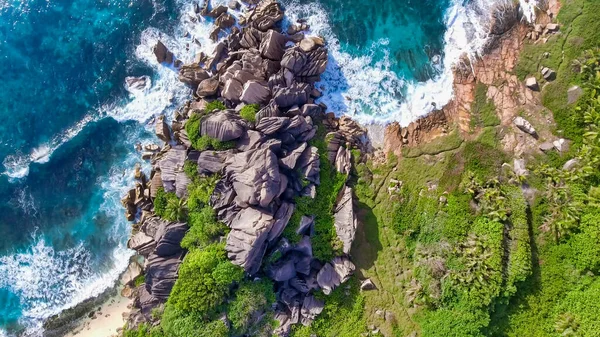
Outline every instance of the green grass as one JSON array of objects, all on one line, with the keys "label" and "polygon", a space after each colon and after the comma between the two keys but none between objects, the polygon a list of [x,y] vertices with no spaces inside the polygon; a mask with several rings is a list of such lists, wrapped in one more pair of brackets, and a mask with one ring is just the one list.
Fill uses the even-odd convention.
[{"label": "green grass", "polygon": [[[600,11],[600,2],[593,0],[570,0],[563,3],[557,19],[560,24],[560,33],[550,37],[547,43],[526,44],[516,68],[516,73],[520,79],[533,75],[541,81],[540,67],[545,66],[555,70],[557,74],[557,79],[545,86],[542,92],[542,103],[553,112],[559,134],[579,144],[582,140],[583,121],[581,114],[574,111],[567,103],[567,91],[571,85],[576,84],[581,81],[574,65],[576,60],[582,56],[584,51],[598,46],[600,39],[600,21],[597,16]],[[550,53],[548,58],[543,57],[543,53]]]},{"label": "green grass", "polygon": [[346,176],[339,173],[329,161],[327,157],[327,146],[324,137],[324,129],[320,125],[318,135],[309,143],[313,146],[317,147],[319,151],[320,165],[320,184],[316,188],[316,196],[314,200],[309,197],[300,197],[296,198],[296,209],[284,231],[282,236],[293,242],[298,242],[301,237],[295,233],[299,225],[302,215],[315,215],[315,222],[314,226],[315,234],[312,238],[313,253],[316,258],[322,261],[329,261],[335,256],[341,254],[342,242],[338,239],[334,225],[333,210],[336,199],[346,180]]},{"label": "green grass", "polygon": [[472,130],[478,127],[488,127],[500,125],[500,121],[496,113],[496,107],[492,100],[487,98],[487,86],[481,83],[477,83],[475,89],[475,99],[471,106],[471,118],[470,125]]},{"label": "green grass", "polygon": [[452,130],[449,134],[435,139],[425,144],[420,145],[416,147],[405,147],[402,152],[404,157],[408,158],[412,158],[420,156],[425,154],[428,155],[435,155],[444,152],[450,151],[458,148],[462,144],[463,140],[458,131],[459,130]]},{"label": "green grass", "polygon": [[258,104],[251,104],[243,107],[240,111],[240,116],[245,120],[249,122],[254,123],[256,122],[256,114],[258,111],[260,107]]}]

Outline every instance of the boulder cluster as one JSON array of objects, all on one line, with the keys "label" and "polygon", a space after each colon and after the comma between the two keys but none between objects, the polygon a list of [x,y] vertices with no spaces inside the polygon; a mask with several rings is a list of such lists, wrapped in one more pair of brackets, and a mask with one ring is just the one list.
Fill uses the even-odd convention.
[{"label": "boulder cluster", "polygon": [[[198,63],[179,65],[179,78],[194,91],[193,98],[176,111],[170,126],[162,116],[156,122],[156,136],[166,143],[163,148],[153,145],[144,146],[142,157],[153,162],[149,180],[137,169],[138,184],[123,200],[129,221],[140,220],[128,246],[145,257],[146,282],[138,293],[137,305],[145,316],[157,304],[165,301],[176,279],[177,269],[184,253],[178,246],[187,229],[186,225],[162,220],[153,215],[153,201],[160,187],[185,199],[190,181],[183,169],[187,160],[196,163],[199,175],[218,174],[220,178],[210,199],[210,206],[216,210],[217,218],[231,229],[224,241],[229,259],[252,277],[269,277],[275,282],[277,297],[275,314],[280,323],[276,333],[285,336],[294,323],[310,324],[323,309],[324,303],[313,296],[314,291],[322,290],[326,295],[349,278],[355,269],[348,256],[357,228],[352,188],[343,186],[332,209],[337,236],[342,245],[342,255],[327,261],[320,261],[313,256],[314,215],[303,214],[295,232],[301,239],[293,244],[282,236],[296,209],[295,200],[299,197],[315,198],[320,184],[321,158],[318,148],[310,144],[321,126],[326,133],[327,152],[323,154],[339,173],[347,175],[351,169],[351,147],[364,143],[366,131],[348,117],[337,118],[331,113],[325,113],[327,106],[313,102],[321,94],[314,86],[327,67],[328,53],[324,41],[318,37],[306,37],[301,30],[309,27],[303,23],[283,33],[280,24],[284,14],[280,4],[273,0],[243,4],[245,12],[237,24],[226,6],[211,9],[207,0],[204,7],[197,7],[197,14],[215,18],[215,38],[224,32],[229,32],[216,46],[213,56],[200,58]],[[231,144],[231,149],[198,151],[192,140],[200,137]],[[177,59],[160,41],[155,50],[159,61]],[[200,115],[198,134],[187,134],[185,124]],[[242,118],[240,111],[250,103],[257,107],[254,118]],[[209,103],[219,100],[226,108],[206,111]],[[264,256],[279,257],[263,264]]]}]

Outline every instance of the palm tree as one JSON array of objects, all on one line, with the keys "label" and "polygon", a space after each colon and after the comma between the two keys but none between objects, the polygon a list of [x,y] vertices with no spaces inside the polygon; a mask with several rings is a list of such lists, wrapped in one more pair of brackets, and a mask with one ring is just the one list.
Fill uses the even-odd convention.
[{"label": "palm tree", "polygon": [[167,204],[165,218],[172,221],[185,221],[187,214],[187,200],[183,199],[174,198],[170,198]]}]

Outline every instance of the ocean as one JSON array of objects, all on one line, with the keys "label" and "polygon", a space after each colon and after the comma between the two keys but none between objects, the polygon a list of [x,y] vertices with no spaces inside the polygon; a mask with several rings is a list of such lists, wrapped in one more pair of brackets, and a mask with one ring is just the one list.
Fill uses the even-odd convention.
[{"label": "ocean", "polygon": [[[112,285],[126,266],[132,253],[125,247],[131,226],[124,217],[120,199],[132,184],[133,166],[140,161],[135,144],[156,142],[152,132],[153,117],[162,114],[168,115],[189,96],[190,90],[177,81],[177,72],[157,64],[151,48],[159,38],[184,62],[191,62],[198,51],[210,53],[214,43],[207,38],[213,22],[204,19],[192,20],[193,2],[182,0],[0,0],[0,237],[0,335],[40,335],[44,319],[101,292]],[[509,0],[382,0],[375,2],[352,0],[283,0],[287,15],[284,26],[298,19],[306,19],[312,33],[324,36],[329,44],[330,58],[327,70],[318,86],[324,90],[323,102],[334,112],[348,114],[364,123],[397,121],[404,125],[448,102],[452,96],[452,67],[464,52],[471,57],[477,56],[485,42],[489,11],[492,6]],[[143,90],[129,93],[124,86],[124,77],[150,75],[151,85]],[[212,0],[213,4],[228,4],[227,0]],[[201,46],[191,42],[194,37]]]}]

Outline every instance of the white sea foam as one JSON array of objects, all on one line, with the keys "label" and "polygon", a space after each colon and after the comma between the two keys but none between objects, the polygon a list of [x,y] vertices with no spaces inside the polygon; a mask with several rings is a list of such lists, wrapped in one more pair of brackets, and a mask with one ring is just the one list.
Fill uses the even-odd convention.
[{"label": "white sea foam", "polygon": [[[441,64],[431,65],[438,70],[438,75],[428,81],[420,82],[404,80],[390,69],[389,51],[382,60],[374,60],[371,55],[377,50],[387,49],[389,42],[385,39],[373,43],[368,54],[359,56],[351,55],[343,51],[340,42],[333,32],[325,10],[317,3],[303,5],[291,0],[286,5],[286,14],[290,22],[300,18],[305,19],[310,26],[310,34],[323,36],[329,44],[329,61],[327,69],[318,85],[326,90],[320,101],[326,104],[331,111],[339,115],[347,114],[364,124],[398,122],[402,125],[406,125],[418,118],[448,103],[453,98],[453,76],[452,67],[460,61],[463,55],[473,59],[480,55],[487,40],[490,20],[490,14],[495,5],[508,4],[511,0],[477,0],[466,3],[460,0],[453,0],[445,15],[446,31],[444,38],[445,45]],[[526,13],[531,13],[536,1],[529,1]],[[405,96],[398,95],[403,86],[405,90]],[[527,19],[533,19],[530,14]]]},{"label": "white sea foam", "polygon": [[37,163],[42,164],[47,163],[52,155],[59,147],[73,139],[87,125],[98,118],[90,114],[88,114],[74,125],[53,137],[49,142],[41,144],[35,148],[28,154],[16,154],[7,156],[4,160],[3,163],[5,170],[2,174],[7,176],[9,180],[13,182],[25,177],[29,174],[29,168],[32,163]]}]

